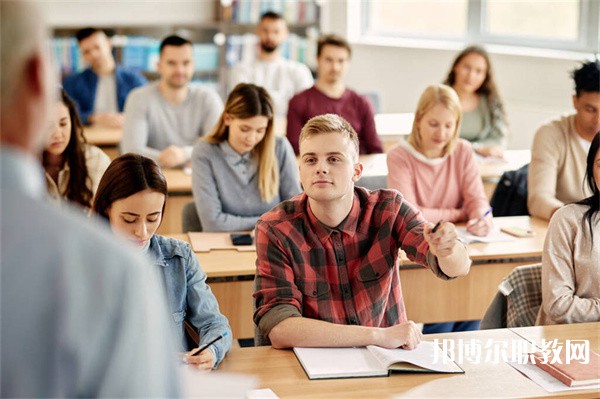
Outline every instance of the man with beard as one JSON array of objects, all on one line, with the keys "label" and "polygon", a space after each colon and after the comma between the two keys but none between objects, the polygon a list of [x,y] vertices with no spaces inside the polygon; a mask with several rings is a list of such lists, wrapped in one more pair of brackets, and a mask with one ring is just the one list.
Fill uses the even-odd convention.
[{"label": "man with beard", "polygon": [[281,15],[274,12],[268,12],[262,15],[256,30],[260,45],[256,60],[251,63],[239,63],[232,69],[230,77],[230,89],[239,83],[252,83],[264,87],[272,97],[276,114],[282,116],[286,115],[289,100],[297,93],[311,87],[313,83],[313,77],[308,67],[304,64],[295,61],[283,59],[279,46],[287,39],[289,32],[286,22]]},{"label": "man with beard", "polygon": [[194,73],[193,51],[192,42],[175,35],[166,38],[161,42],[159,60],[156,67],[161,78],[157,81],[132,91],[125,104],[125,121],[121,146],[122,153],[133,152],[149,157],[157,161],[162,167],[169,168],[180,166],[190,160],[193,146],[197,138],[211,131],[215,125],[223,109],[223,102],[215,91],[204,87],[190,84]]},{"label": "man with beard", "polygon": [[358,134],[360,154],[383,153],[383,148],[375,128],[373,107],[365,97],[346,87],[343,81],[347,71],[351,54],[350,44],[342,37],[332,34],[321,37],[318,42],[317,53],[317,80],[314,86],[296,95],[290,100],[287,117],[287,137],[297,155],[299,151],[299,138],[302,127],[313,117],[324,114],[337,114],[347,120]]}]

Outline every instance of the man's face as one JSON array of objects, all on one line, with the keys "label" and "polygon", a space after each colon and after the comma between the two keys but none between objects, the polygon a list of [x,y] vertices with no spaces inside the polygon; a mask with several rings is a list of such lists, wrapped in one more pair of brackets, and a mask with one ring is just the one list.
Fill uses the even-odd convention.
[{"label": "man's face", "polygon": [[600,130],[600,92],[582,92],[579,97],[573,95],[573,104],[576,111],[575,122],[577,130],[588,137],[591,137]]},{"label": "man's face", "polygon": [[175,89],[184,87],[191,81],[194,73],[193,50],[192,45],[186,44],[181,46],[165,46],[162,51],[157,66],[161,81],[166,83],[168,87]]},{"label": "man's face", "polygon": [[342,80],[346,74],[349,63],[349,53],[345,48],[332,45],[325,45],[322,49],[321,53],[317,59],[318,74],[318,78],[330,84],[336,83]]},{"label": "man's face", "polygon": [[362,168],[358,161],[357,151],[351,140],[339,133],[325,133],[309,137],[300,142],[300,154],[299,169],[301,183],[308,197],[318,202],[327,202],[341,200],[353,194],[354,184],[361,176]]},{"label": "man's face", "polygon": [[83,59],[95,70],[100,70],[110,62],[112,58],[112,47],[110,41],[103,32],[97,32],[79,42],[79,46]]},{"label": "man's face", "polygon": [[278,48],[281,43],[285,41],[288,35],[288,30],[284,20],[276,19],[266,18],[262,20],[257,28],[257,33],[262,51],[268,53],[272,53]]}]

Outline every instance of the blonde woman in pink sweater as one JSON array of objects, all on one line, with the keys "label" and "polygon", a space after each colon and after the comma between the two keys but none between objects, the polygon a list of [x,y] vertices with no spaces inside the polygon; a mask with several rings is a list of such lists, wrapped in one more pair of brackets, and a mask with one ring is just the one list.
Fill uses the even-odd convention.
[{"label": "blonde woman in pink sweater", "polygon": [[[467,222],[467,230],[473,235],[486,236],[492,227],[492,215],[486,213],[489,207],[470,142],[459,138],[459,130],[461,119],[461,110],[460,101],[455,91],[447,85],[430,85],[421,96],[415,114],[412,131],[406,141],[402,141],[388,153],[388,188],[398,189],[406,199],[418,207],[429,221]],[[479,321],[426,324],[423,333],[431,333],[472,330],[479,328]]]}]

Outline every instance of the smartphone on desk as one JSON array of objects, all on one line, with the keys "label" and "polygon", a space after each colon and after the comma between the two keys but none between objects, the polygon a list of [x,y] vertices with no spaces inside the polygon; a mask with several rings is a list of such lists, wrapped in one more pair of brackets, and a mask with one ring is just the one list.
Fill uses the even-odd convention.
[{"label": "smartphone on desk", "polygon": [[246,245],[252,245],[253,243],[253,238],[251,234],[243,233],[245,234],[230,234],[231,240],[234,246],[235,245],[243,246]]}]

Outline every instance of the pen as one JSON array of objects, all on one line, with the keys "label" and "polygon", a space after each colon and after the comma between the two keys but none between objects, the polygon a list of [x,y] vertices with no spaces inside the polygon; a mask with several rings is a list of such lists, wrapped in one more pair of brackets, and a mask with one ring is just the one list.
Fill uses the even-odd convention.
[{"label": "pen", "polygon": [[214,339],[208,343],[198,349],[198,351],[191,356],[196,356],[198,355],[209,347],[213,344],[218,341],[229,334],[228,333],[226,330],[225,332]]},{"label": "pen", "polygon": [[491,213],[492,213],[493,209],[491,206],[479,219],[483,219],[488,215]]},{"label": "pen", "polygon": [[431,233],[435,233],[440,226],[443,221],[441,220],[439,221],[438,221],[436,225],[435,225],[431,231]]}]

